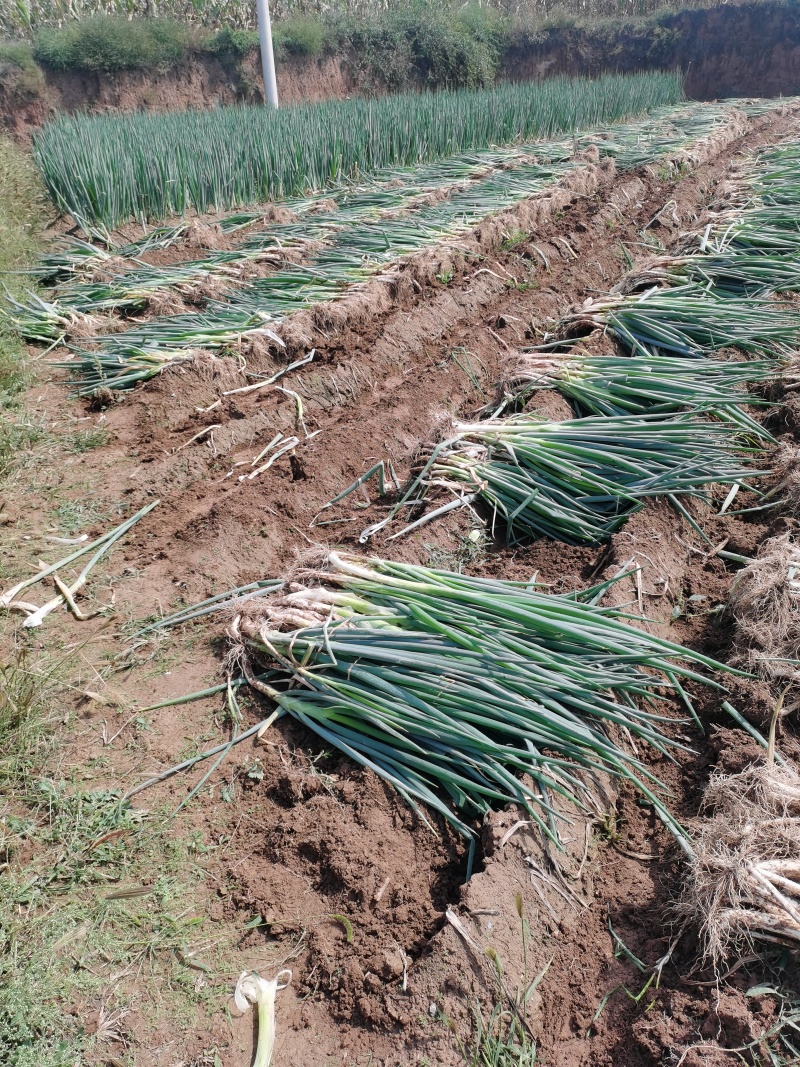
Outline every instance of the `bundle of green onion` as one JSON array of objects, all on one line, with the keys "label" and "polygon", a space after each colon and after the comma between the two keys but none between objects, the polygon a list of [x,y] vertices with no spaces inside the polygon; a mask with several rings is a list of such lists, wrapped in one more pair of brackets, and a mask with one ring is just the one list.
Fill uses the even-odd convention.
[{"label": "bundle of green onion", "polygon": [[760,355],[787,354],[800,338],[800,316],[793,307],[764,300],[731,296],[716,289],[689,283],[664,290],[654,288],[642,294],[605,298],[589,303],[561,323],[561,333],[567,337],[598,328],[608,328],[633,352],[648,357],[665,351],[696,358],[726,347],[735,347],[745,352]]},{"label": "bundle of green onion", "polygon": [[678,255],[661,257],[626,278],[619,289],[629,293],[646,285],[680,285],[689,281],[705,288],[712,287],[722,294],[764,296],[777,292],[794,292],[800,290],[800,264],[795,257],[770,251],[752,249],[738,245],[731,234],[721,240],[716,240],[709,248],[708,241],[701,249]]},{"label": "bundle of green onion", "polygon": [[404,564],[329,554],[322,570],[308,573],[304,584],[291,583],[265,607],[261,598],[256,614],[236,617],[229,633],[247,659],[275,672],[256,686],[313,732],[389,782],[414,808],[423,803],[468,836],[475,832],[469,822],[496,804],[519,803],[547,835],[558,842],[559,798],[583,810],[597,807],[591,786],[597,771],[633,782],[674,826],[662,806],[655,777],[622,740],[629,736],[665,753],[681,744],[662,733],[664,686],[687,699],[680,680],[704,681],[697,667],[719,668],[714,661],[620,622],[619,613],[596,605],[597,588],[576,597],[545,595],[519,583],[476,578]]},{"label": "bundle of green onion", "polygon": [[648,413],[669,413],[685,410],[708,413],[733,423],[749,434],[771,441],[772,437],[762,425],[742,410],[742,404],[767,405],[768,401],[745,392],[747,386],[776,376],[775,362],[770,360],[718,361],[707,359],[689,361],[682,357],[596,356],[578,354],[567,359],[551,359],[530,354],[518,367],[508,387],[510,394],[507,402],[519,408],[536,389],[555,389],[571,402],[579,416],[617,416]]},{"label": "bundle of green onion", "polygon": [[76,384],[75,395],[82,396],[91,395],[101,388],[114,389],[128,388],[190,358],[198,347],[216,349],[241,341],[245,336],[263,335],[280,347],[284,343],[267,325],[268,317],[253,313],[229,311],[224,317],[199,314],[152,320],[123,334],[93,337],[93,341],[102,346],[96,350],[75,348],[76,361],[59,364],[71,371]]},{"label": "bundle of green onion", "polygon": [[735,443],[736,428],[725,422],[707,422],[689,414],[673,417],[654,414],[583,418],[561,422],[544,422],[526,414],[504,419],[456,425],[457,436],[435,447],[427,463],[392,513],[433,486],[447,488],[458,497],[479,497],[492,512],[492,526],[501,523],[511,544],[540,535],[571,543],[597,543],[607,538],[650,497],[702,496],[704,485],[741,485],[750,479],[769,472],[748,469],[733,451],[756,453],[761,449]]}]

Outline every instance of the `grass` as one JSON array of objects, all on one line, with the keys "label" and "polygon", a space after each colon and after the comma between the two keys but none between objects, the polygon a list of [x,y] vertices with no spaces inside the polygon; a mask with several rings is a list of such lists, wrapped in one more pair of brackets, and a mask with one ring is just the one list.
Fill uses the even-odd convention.
[{"label": "grass", "polygon": [[68,451],[74,454],[80,454],[104,446],[109,441],[109,434],[107,428],[102,425],[91,429],[76,431],[65,436],[64,443]]},{"label": "grass", "polygon": [[120,505],[113,509],[108,509],[99,501],[93,497],[88,497],[84,500],[65,500],[54,509],[54,515],[60,532],[68,536],[84,532],[93,526],[100,523],[112,522],[116,519],[121,519],[122,510]]},{"label": "grass", "polygon": [[[36,257],[39,247],[37,229],[42,220],[45,207],[44,192],[30,157],[4,134],[0,134],[0,276],[13,296],[23,298],[25,285],[18,279],[5,273],[32,263]],[[0,317],[0,409],[10,405],[29,380],[26,358],[18,336],[4,317]],[[0,429],[0,455],[2,455],[4,430]]]},{"label": "grass", "polygon": [[488,1014],[477,998],[472,1007],[472,1031],[465,1042],[460,1038],[452,1021],[442,1016],[444,1021],[454,1034],[466,1067],[534,1067],[538,1063],[537,1048],[527,1021],[528,1002],[547,974],[549,963],[529,983],[527,969],[527,959],[531,930],[525,915],[522,895],[517,893],[515,899],[517,913],[520,920],[523,963],[522,983],[512,994],[507,985],[501,959],[493,948],[486,949],[486,954],[492,964],[494,983],[496,987],[497,999]]},{"label": "grass", "polygon": [[12,648],[0,665],[0,795],[7,796],[43,763],[52,746],[53,722],[63,711],[58,704],[61,664],[33,661],[23,645]]},{"label": "grass", "polygon": [[[33,262],[40,250],[37,234],[45,204],[43,190],[29,156],[4,135],[0,133],[0,278],[12,297],[23,299],[25,295],[22,281],[13,275],[4,273]],[[17,332],[5,316],[0,315],[0,478],[10,468],[19,452],[29,447],[40,436],[40,429],[20,410],[20,395],[30,382],[30,367],[26,351]]]},{"label": "grass", "polygon": [[[49,631],[35,644],[16,639],[13,627],[19,617],[2,614],[0,618],[0,1062],[6,1067],[71,1067],[92,1057],[109,1063],[124,1057],[125,1014],[134,1002],[145,1028],[159,1029],[165,1017],[201,1025],[201,1013],[229,990],[235,969],[224,948],[203,947],[204,872],[188,830],[170,820],[168,809],[135,810],[113,787],[115,751],[110,748],[70,769],[65,741],[71,737],[74,693],[97,685],[97,674],[83,675],[82,647],[67,656]],[[54,436],[45,429],[48,420],[27,410],[25,393],[34,375],[18,338],[5,325],[0,332],[0,492],[15,484],[29,455],[52,471]],[[4,138],[0,138],[0,269],[6,271],[30,262],[36,254],[43,199],[31,160]],[[91,500],[65,501],[61,485],[50,501],[62,533],[74,533],[85,524],[106,519],[109,505]],[[104,427],[69,432],[61,442],[67,452],[82,452],[104,443]],[[25,557],[25,548],[15,536],[15,549],[0,553],[15,569]],[[41,507],[41,496],[50,490],[29,485],[26,499]],[[225,945],[234,946],[237,932],[214,930]],[[13,274],[3,278],[19,297],[23,294]],[[110,669],[99,659],[96,667],[106,674]]]},{"label": "grass", "polygon": [[201,211],[258,203],[298,194],[393,165],[410,165],[520,140],[543,138],[636,115],[682,100],[682,78],[676,72],[638,75],[606,75],[596,80],[555,78],[538,85],[504,84],[491,91],[423,93],[298,105],[271,112],[261,107],[224,107],[205,112],[153,115],[133,114],[111,118],[82,116],[58,117],[34,136],[34,156],[54,204],[83,224],[114,227],[127,218],[166,218],[194,208]]},{"label": "grass", "polygon": [[[11,820],[10,847],[18,840],[35,849],[35,860],[20,869],[13,865],[0,876],[0,1062],[9,1067],[69,1067],[93,1050],[114,1049],[113,1034],[84,1024],[99,1012],[120,1022],[134,1001],[144,1016],[156,1017],[166,1006],[188,1026],[197,1021],[197,1002],[208,998],[220,956],[201,952],[193,967],[191,954],[205,938],[196,887],[201,874],[189,842],[162,837],[163,818],[151,818],[149,826],[139,827],[140,818],[112,792],[78,790],[67,784],[42,777],[36,784],[40,794],[39,807],[28,809],[24,820]],[[194,990],[199,976],[207,974],[200,998]],[[64,1011],[76,1003],[84,1006],[81,1012]],[[157,989],[162,1006],[149,1001]],[[114,982],[115,973],[123,976],[119,985]]]},{"label": "grass", "polygon": [[72,689],[82,688],[77,655],[33,654],[14,647],[0,657],[0,1024],[0,1062],[6,1067],[71,1067],[89,1057],[124,1057],[125,1015],[134,1004],[144,1026],[161,1027],[165,1018],[179,1019],[182,1027],[203,1027],[203,1012],[215,1010],[239,969],[231,958],[237,930],[205,929],[204,857],[212,851],[199,833],[171,819],[171,805],[135,808],[105,783],[114,777],[114,748],[67,771],[61,739],[69,734]]}]

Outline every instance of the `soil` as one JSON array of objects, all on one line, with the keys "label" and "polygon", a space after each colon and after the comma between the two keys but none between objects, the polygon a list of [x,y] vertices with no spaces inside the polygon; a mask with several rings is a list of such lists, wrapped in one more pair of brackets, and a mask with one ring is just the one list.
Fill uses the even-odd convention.
[{"label": "soil", "polygon": [[[265,371],[313,345],[317,357],[283,382],[303,398],[305,424],[319,433],[254,480],[238,478],[273,435],[296,430],[295,401],[270,389],[223,397],[249,381],[235,360],[198,357],[123,396],[67,405],[71,416],[108,429],[104,446],[72,457],[51,479],[67,496],[122,503],[129,514],[157,497],[159,506],[122,541],[92,595],[115,608],[119,621],[163,614],[249,581],[285,573],[298,559],[330,545],[419,563],[447,552],[471,573],[538,580],[557,592],[587,587],[633,559],[643,565],[641,586],[631,577],[613,587],[615,603],[634,602],[651,631],[725,659],[732,633],[725,607],[734,571],[663,501],[645,507],[604,547],[574,547],[543,541],[512,550],[498,542],[471,559],[457,556],[471,521],[462,511],[396,542],[379,533],[364,550],[357,534],[386,513],[371,482],[369,507],[354,495],[313,524],[326,502],[380,459],[391,460],[402,480],[424,444],[445,434],[451,420],[489,403],[521,354],[557,316],[617,282],[626,269],[622,246],[643,257],[642,230],[672,200],[657,233],[668,249],[702,225],[732,165],[765,144],[798,136],[796,110],[747,121],[738,115],[671,180],[653,168],[625,175],[589,159],[555,189],[485,223],[460,245],[416,256],[344,300],[294,317],[283,331],[289,352],[248,352],[249,368]],[[237,782],[241,803],[193,802],[191,819],[212,850],[208,863],[208,922],[262,920],[239,943],[243,957],[269,968],[288,958],[294,981],[279,997],[277,1062],[290,1067],[310,1064],[454,1067],[464,1061],[444,1015],[463,1041],[469,1040],[473,1004],[488,1010],[498,997],[495,965],[483,950],[492,946],[512,991],[539,976],[526,1016],[542,1062],[560,1067],[731,1064],[742,1061],[731,1049],[756,1039],[775,1017],[774,998],[745,996],[766,974],[761,962],[746,961],[718,986],[704,966],[692,930],[680,931],[671,909],[681,880],[682,856],[664,827],[630,789],[607,786],[608,819],[575,819],[564,858],[568,891],[553,892],[548,855],[516,810],[496,811],[483,825],[476,872],[466,885],[466,844],[437,819],[434,835],[382,781],[322,746],[298,725],[279,720],[262,741],[236,747],[211,784]],[[641,753],[668,787],[676,818],[691,824],[711,769],[735,770],[758,758],[761,749],[726,718],[717,691],[696,692],[704,732],[680,722],[672,727],[692,748],[676,762]],[[169,671],[151,670],[156,640],[131,644],[125,669],[114,681],[143,707],[217,683],[222,676],[224,624],[213,616],[173,637],[177,655]],[[144,771],[177,763],[188,736],[207,735],[219,705],[207,699],[151,713],[154,726],[143,749],[103,748],[116,784],[135,785]],[[252,1055],[253,1018],[227,1020],[218,1009],[181,1038],[181,1059],[190,1064],[212,1045],[231,1066],[246,1067]],[[790,515],[720,516],[697,501],[690,507],[713,543],[746,555],[795,523]],[[51,522],[42,494],[21,487],[5,500],[7,534],[36,538]],[[114,734],[128,713],[87,701],[80,706],[82,744],[69,755],[76,769],[100,750],[101,724]],[[168,1034],[153,1035],[134,1010],[123,1024],[137,1067],[175,1063]],[[739,682],[728,699],[761,727],[773,697],[758,683]],[[144,808],[184,798],[201,776],[197,770],[171,779],[136,798]],[[41,413],[64,410],[64,379],[43,371],[31,403]],[[614,945],[609,927],[649,969],[672,949],[658,983],[635,1001],[647,978]],[[97,625],[54,614],[45,624],[68,640],[104,635]],[[779,742],[789,758],[800,753],[790,716]],[[248,722],[265,717],[260,697],[242,696]],[[567,414],[548,393],[536,409],[555,419]],[[36,540],[22,547],[16,566],[35,559]],[[531,237],[509,249],[503,239],[522,230]],[[471,938],[468,942],[448,917],[448,907]],[[609,345],[597,335],[582,346]],[[55,433],[70,428],[59,416]]]}]

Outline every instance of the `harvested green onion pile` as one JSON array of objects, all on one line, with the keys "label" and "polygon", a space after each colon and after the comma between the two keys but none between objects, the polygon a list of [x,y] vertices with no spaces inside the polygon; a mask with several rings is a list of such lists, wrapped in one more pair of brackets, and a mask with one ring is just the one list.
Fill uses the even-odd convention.
[{"label": "harvested green onion pile", "polygon": [[703,496],[704,485],[739,485],[768,472],[749,469],[735,452],[758,453],[761,449],[736,442],[736,428],[729,423],[704,421],[690,414],[670,417],[651,415],[596,417],[546,423],[528,414],[470,424],[456,424],[457,436],[435,447],[429,460],[392,513],[433,486],[450,490],[456,498],[479,498],[489,508],[493,530],[504,528],[509,544],[543,535],[570,543],[601,543],[648,499],[657,496]]},{"label": "harvested green onion pile", "polygon": [[712,287],[724,295],[764,297],[777,292],[794,292],[800,290],[800,262],[781,253],[753,250],[738,246],[733,231],[711,246],[704,242],[701,249],[677,255],[660,257],[645,268],[628,276],[623,283],[626,293],[647,285],[680,285],[689,281],[706,288]]},{"label": "harvested green onion pile", "polygon": [[598,299],[562,321],[561,330],[564,335],[571,336],[597,328],[611,330],[633,353],[648,357],[668,352],[697,359],[722,348],[734,347],[753,355],[788,355],[800,338],[800,315],[792,306],[751,298],[738,298],[712,288],[687,283],[667,289],[654,288],[642,294]]},{"label": "harvested green onion pile", "polygon": [[[389,782],[414,808],[423,803],[468,836],[475,833],[473,821],[495,804],[516,803],[557,843],[560,800],[581,809],[597,809],[590,782],[597,771],[631,781],[659,807],[660,814],[678,832],[658,799],[658,782],[625,741],[628,736],[665,753],[681,745],[664,734],[663,686],[685,695],[680,680],[704,681],[697,667],[720,668],[708,658],[629,626],[615,612],[575,598],[546,595],[516,583],[477,578],[375,559],[365,561],[329,553],[322,570],[305,575],[303,584],[287,583],[283,594],[233,622],[231,636],[248,661],[276,672],[256,686],[310,730]],[[596,600],[596,588],[580,596]]]},{"label": "harvested green onion pile", "polygon": [[556,360],[531,355],[521,363],[508,387],[510,394],[506,403],[519,407],[537,390],[553,388],[570,401],[578,416],[618,416],[649,413],[664,414],[687,410],[697,414],[704,412],[729,421],[756,437],[773,440],[763,426],[741,409],[746,404],[768,406],[769,402],[745,392],[747,385],[765,381],[775,375],[775,364],[773,360],[715,361],[710,359],[690,360],[679,357],[602,356],[582,355]]}]

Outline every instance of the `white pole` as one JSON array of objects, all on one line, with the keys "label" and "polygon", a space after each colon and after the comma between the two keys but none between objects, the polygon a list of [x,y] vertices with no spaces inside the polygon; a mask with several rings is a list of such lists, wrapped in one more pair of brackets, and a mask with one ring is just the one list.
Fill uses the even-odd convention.
[{"label": "white pole", "polygon": [[257,0],[257,7],[261,55],[266,104],[275,109],[279,107],[274,56],[268,0]]}]

